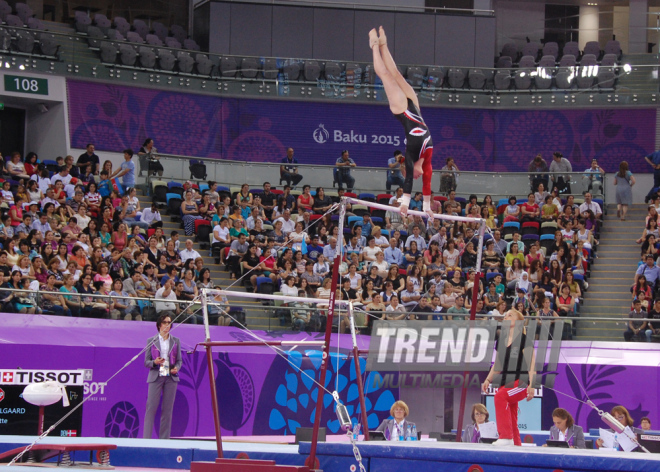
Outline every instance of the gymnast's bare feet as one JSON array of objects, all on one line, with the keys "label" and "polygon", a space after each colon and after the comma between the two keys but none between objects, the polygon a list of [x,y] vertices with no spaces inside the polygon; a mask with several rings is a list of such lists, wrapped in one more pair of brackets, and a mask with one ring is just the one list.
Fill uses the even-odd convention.
[{"label": "gymnast's bare feet", "polygon": [[379,28],[379,37],[378,42],[379,46],[383,46],[387,44],[387,40],[384,29],[381,25]]},{"label": "gymnast's bare feet", "polygon": [[379,44],[379,40],[377,32],[375,28],[373,28],[369,33],[369,45],[372,50],[374,46],[378,46]]}]

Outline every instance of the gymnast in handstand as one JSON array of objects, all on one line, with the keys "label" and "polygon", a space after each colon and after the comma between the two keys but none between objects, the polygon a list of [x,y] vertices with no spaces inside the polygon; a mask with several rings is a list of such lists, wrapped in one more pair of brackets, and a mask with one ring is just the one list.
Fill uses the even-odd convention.
[{"label": "gymnast in handstand", "polygon": [[403,195],[400,208],[402,216],[406,216],[410,203],[413,181],[421,176],[423,181],[423,209],[432,219],[431,200],[432,157],[433,145],[429,129],[421,116],[418,98],[413,88],[406,81],[399,71],[389,51],[384,30],[382,25],[377,33],[375,28],[369,32],[369,43],[373,53],[374,70],[382,81],[389,103],[391,111],[402,124],[406,133],[406,146],[404,176]]}]

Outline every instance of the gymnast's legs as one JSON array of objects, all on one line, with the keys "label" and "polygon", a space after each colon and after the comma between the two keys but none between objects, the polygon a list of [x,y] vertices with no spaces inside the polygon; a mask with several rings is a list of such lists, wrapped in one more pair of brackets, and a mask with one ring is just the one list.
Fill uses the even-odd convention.
[{"label": "gymnast's legs", "polygon": [[[381,25],[378,32],[373,28],[369,33],[369,41],[373,54],[374,70],[381,79],[389,102],[391,112],[395,115],[403,114],[408,108],[408,98],[412,101],[419,111],[419,101],[413,88],[408,84],[399,71],[389,51],[384,30]],[[410,170],[414,179],[424,176],[423,194],[425,202],[424,209],[432,217],[430,209],[430,198],[432,170],[430,153],[425,153],[415,161],[406,153],[404,194],[401,205],[401,213],[405,218],[409,205],[412,188],[412,180],[409,176]]]}]

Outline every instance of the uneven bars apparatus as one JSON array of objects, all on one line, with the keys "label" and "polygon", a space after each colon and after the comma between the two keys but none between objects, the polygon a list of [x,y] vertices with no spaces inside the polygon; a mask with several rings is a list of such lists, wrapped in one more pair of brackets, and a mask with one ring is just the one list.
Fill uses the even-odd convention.
[{"label": "uneven bars apparatus", "polygon": [[[479,218],[471,218],[451,215],[437,214],[433,216],[443,220],[473,223],[479,223],[479,235],[477,253],[477,259],[475,277],[472,295],[472,302],[469,321],[475,321],[476,317],[476,306],[479,298],[478,293],[478,289],[481,277],[481,268],[483,244],[486,227],[486,220]],[[469,373],[464,371],[464,378],[461,396],[458,419],[456,442],[461,442],[461,437],[467,392],[468,379]],[[342,197],[342,209],[344,209],[346,203],[353,203],[383,210],[401,213],[400,208],[367,201],[351,197]],[[424,218],[430,217],[427,213],[415,210],[408,210],[406,215],[420,216]],[[473,340],[471,336],[468,339],[468,349],[471,349]],[[361,398],[365,395],[360,390]],[[343,220],[340,215],[340,226]],[[357,349],[353,356],[357,357]],[[343,234],[341,226],[340,227],[340,234]]]}]

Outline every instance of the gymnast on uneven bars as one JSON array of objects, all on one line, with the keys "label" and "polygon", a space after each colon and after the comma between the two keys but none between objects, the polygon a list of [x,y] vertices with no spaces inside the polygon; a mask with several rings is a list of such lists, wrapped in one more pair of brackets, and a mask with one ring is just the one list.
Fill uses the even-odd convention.
[{"label": "gymnast on uneven bars", "polygon": [[406,134],[405,166],[402,170],[404,177],[403,190],[404,194],[401,200],[401,215],[406,217],[410,203],[413,181],[421,176],[423,181],[423,210],[432,220],[431,201],[432,159],[433,145],[429,129],[421,116],[418,98],[413,88],[406,81],[399,71],[389,51],[384,30],[382,25],[377,33],[375,28],[369,32],[369,45],[372,50],[375,71],[382,81],[391,111],[404,127]]}]

